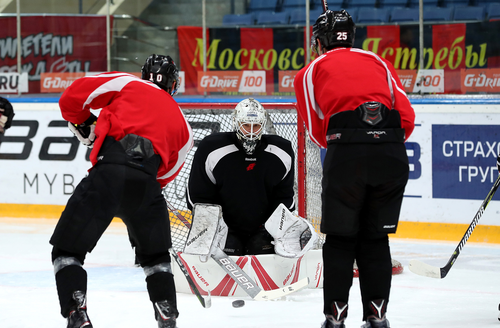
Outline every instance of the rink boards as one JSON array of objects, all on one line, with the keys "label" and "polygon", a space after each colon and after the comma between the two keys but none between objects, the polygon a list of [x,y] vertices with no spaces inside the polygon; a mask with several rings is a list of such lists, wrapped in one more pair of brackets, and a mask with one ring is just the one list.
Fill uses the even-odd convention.
[{"label": "rink boards", "polygon": [[[406,144],[410,165],[410,177],[405,193],[398,230],[396,237],[457,241],[461,238],[491,187],[498,174],[496,167],[496,157],[500,149],[500,101],[454,101],[444,100],[431,103],[412,101],[416,112],[416,128]],[[0,186],[8,186],[8,192],[4,193],[0,205],[0,217],[21,217],[58,218],[75,187],[91,166],[88,160],[88,149],[78,143],[67,127],[61,116],[56,102],[16,102],[14,106],[16,111],[15,124],[3,138],[0,147]],[[491,201],[469,241],[474,242],[500,243],[500,202],[499,193]]]}]

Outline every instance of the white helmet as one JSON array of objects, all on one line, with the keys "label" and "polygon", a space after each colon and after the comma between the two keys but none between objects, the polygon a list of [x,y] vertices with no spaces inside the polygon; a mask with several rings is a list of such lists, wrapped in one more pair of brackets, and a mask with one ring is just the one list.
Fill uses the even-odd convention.
[{"label": "white helmet", "polygon": [[233,116],[233,127],[240,142],[248,155],[252,155],[256,148],[258,143],[260,140],[264,130],[267,119],[267,114],[265,110],[259,102],[251,97],[240,101],[235,108]]}]

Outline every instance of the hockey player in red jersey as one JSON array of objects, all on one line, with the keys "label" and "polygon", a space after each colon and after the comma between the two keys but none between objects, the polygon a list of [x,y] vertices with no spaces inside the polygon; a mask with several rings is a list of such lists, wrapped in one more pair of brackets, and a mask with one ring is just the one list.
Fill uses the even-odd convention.
[{"label": "hockey player in red jersey", "polygon": [[313,48],[319,56],[296,74],[294,84],[300,117],[304,120],[312,141],[327,150],[323,168],[321,231],[327,235],[323,248],[324,274],[324,311],[326,318],[323,328],[343,328],[347,313],[349,293],[353,279],[352,268],[355,259],[359,269],[359,278],[363,307],[364,328],[389,328],[386,312],[389,299],[392,269],[388,234],[396,232],[404,190],[408,179],[409,169],[408,160],[404,143],[413,131],[415,114],[392,64],[374,53],[354,48],[355,24],[347,11],[327,11],[320,15],[313,26]]},{"label": "hockey player in red jersey", "polygon": [[[166,204],[160,189],[176,177],[193,143],[192,131],[178,105],[172,97],[179,85],[178,71],[170,56],[150,55],[142,68],[142,79],[130,74],[119,72],[111,72],[77,79],[61,96],[59,104],[63,118],[69,122],[69,128],[81,142],[92,149],[90,156],[92,166],[87,177],[80,182],[71,196],[50,240],[53,246],[52,258],[62,315],[68,319],[68,328],[92,327],[86,308],[87,274],[83,267],[86,254],[92,250],[114,217],[120,217],[126,225],[131,243],[135,248],[137,258],[145,273],[148,292],[159,328],[176,327],[177,310],[176,295],[169,253],[171,242],[169,219]],[[101,109],[99,117],[91,113],[90,109]]]}]

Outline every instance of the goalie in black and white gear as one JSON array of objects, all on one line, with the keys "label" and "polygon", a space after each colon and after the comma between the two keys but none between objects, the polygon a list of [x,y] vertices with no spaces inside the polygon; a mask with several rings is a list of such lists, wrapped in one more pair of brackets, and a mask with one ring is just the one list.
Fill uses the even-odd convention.
[{"label": "goalie in black and white gear", "polygon": [[221,206],[224,221],[228,228],[227,240],[222,250],[229,255],[240,256],[245,255],[274,254],[273,237],[266,231],[264,224],[281,202],[291,211],[295,210],[294,196],[295,156],[290,141],[276,135],[266,133],[272,124],[267,112],[257,100],[248,97],[237,104],[233,114],[233,132],[217,132],[207,136],[200,142],[194,156],[186,193],[187,207],[192,210],[195,204],[213,204]]}]

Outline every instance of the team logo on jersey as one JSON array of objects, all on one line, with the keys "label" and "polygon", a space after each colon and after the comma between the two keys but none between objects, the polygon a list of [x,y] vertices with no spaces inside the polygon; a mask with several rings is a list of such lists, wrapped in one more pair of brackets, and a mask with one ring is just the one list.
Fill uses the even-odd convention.
[{"label": "team logo on jersey", "polygon": [[372,135],[374,139],[381,139],[379,138],[383,135],[387,135],[388,134],[384,131],[367,131],[366,134],[368,135]]},{"label": "team logo on jersey", "polygon": [[341,133],[336,133],[332,134],[326,136],[327,141],[333,140],[337,140],[341,139]]},{"label": "team logo on jersey", "polygon": [[257,163],[252,163],[248,165],[247,170],[248,171],[253,170],[256,164]]}]

